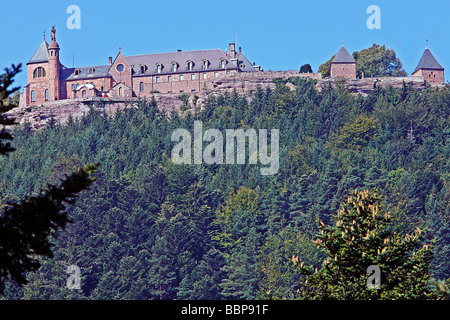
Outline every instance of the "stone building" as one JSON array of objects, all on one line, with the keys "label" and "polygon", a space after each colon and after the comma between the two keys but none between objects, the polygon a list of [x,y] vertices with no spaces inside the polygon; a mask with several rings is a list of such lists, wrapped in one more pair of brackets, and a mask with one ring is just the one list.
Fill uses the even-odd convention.
[{"label": "stone building", "polygon": [[434,83],[444,83],[445,81],[444,73],[444,69],[438,62],[432,54],[430,50],[426,48],[417,66],[413,72],[411,76],[421,76],[425,79],[423,80]]},{"label": "stone building", "polygon": [[351,79],[356,79],[356,62],[343,45],[342,45],[340,49],[333,59],[331,63],[331,68],[330,72],[332,78],[337,77],[341,77]]},{"label": "stone building", "polygon": [[52,27],[50,44],[44,39],[32,57],[27,64],[27,84],[21,94],[21,106],[38,105],[46,102],[65,99],[99,97],[147,97],[156,92],[165,93],[194,93],[203,90],[211,80],[229,73],[238,72],[253,72],[258,71],[260,67],[254,66],[243,54],[241,48],[237,51],[234,43],[229,43],[229,52],[224,52],[220,49],[200,50],[183,52],[181,49],[175,52],[125,56],[120,49],[115,59],[109,57],[107,65],[67,68],[59,61],[60,49],[55,37],[56,29]]}]

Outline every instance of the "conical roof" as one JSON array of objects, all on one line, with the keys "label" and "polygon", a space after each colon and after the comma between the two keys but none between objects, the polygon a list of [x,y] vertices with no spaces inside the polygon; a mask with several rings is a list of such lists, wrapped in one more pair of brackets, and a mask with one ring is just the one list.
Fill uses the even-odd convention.
[{"label": "conical roof", "polygon": [[413,72],[414,74],[417,70],[422,69],[429,69],[440,70],[444,70],[444,69],[437,61],[428,48],[426,48],[417,66]]},{"label": "conical roof", "polygon": [[333,59],[332,63],[355,63],[355,61],[351,55],[348,52],[343,45],[342,45],[340,49]]},{"label": "conical roof", "polygon": [[48,62],[48,44],[45,39],[44,39],[28,63]]}]

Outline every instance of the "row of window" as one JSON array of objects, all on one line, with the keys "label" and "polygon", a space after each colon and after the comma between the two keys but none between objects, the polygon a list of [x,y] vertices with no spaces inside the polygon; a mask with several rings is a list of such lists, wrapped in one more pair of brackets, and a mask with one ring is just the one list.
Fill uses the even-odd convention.
[{"label": "row of window", "polygon": [[[172,82],[173,77],[169,75],[168,77],[167,75],[167,82]],[[155,77],[157,83],[161,82],[161,78],[162,77],[159,76]],[[182,74],[180,75],[179,76],[179,81],[184,81],[184,75]],[[196,74],[191,74],[191,80],[196,80]],[[202,76],[203,79],[207,79],[207,73],[203,73]],[[216,79],[219,75],[219,73],[217,72],[216,73],[215,71],[214,76]]]},{"label": "row of window", "polygon": [[[210,66],[210,64],[209,60],[205,59],[202,62],[202,69],[204,70],[208,70]],[[161,62],[156,64],[156,70],[155,68],[156,73],[162,73],[164,66]],[[173,72],[177,72],[179,67],[178,63],[174,61],[174,62],[171,63],[171,71]],[[139,67],[139,73],[144,75],[148,68],[146,65],[142,64]],[[188,62],[187,60],[187,65],[186,70],[191,71],[193,70],[194,66],[194,62],[189,60]],[[225,59],[221,59],[219,65],[220,68],[225,69],[226,64],[226,60]],[[116,68],[118,72],[122,72],[124,69],[124,65],[122,64],[118,64]]]},{"label": "row of window", "polygon": [[[31,102],[35,102],[36,100],[36,95],[35,90],[32,90],[31,93]],[[44,98],[45,100],[49,100],[49,91],[50,90],[46,89],[44,91]]]}]

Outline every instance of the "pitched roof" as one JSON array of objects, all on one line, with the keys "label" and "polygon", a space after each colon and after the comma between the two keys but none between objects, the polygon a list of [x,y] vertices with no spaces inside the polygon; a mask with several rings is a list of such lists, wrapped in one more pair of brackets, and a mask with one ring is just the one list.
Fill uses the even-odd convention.
[{"label": "pitched roof", "polygon": [[[60,75],[62,80],[77,80],[77,79],[81,80],[93,78],[104,77],[109,76],[109,71],[110,65],[102,65],[98,66],[94,66],[74,68],[62,68],[60,72],[62,73]],[[78,75],[75,75],[75,70],[77,70],[78,69],[80,71]],[[89,69],[93,69],[91,73],[89,73]]]},{"label": "pitched roof", "polygon": [[422,69],[427,69],[444,70],[444,69],[437,61],[428,48],[426,48],[417,66],[413,72],[414,74],[417,70]]},{"label": "pitched roof", "polygon": [[44,62],[48,62],[48,44],[45,39],[44,39],[34,54],[30,60],[27,64],[33,63]]},{"label": "pitched roof", "polygon": [[355,61],[351,55],[348,52],[343,45],[342,45],[340,49],[333,59],[332,63],[355,63]]},{"label": "pitched roof", "polygon": [[178,64],[178,72],[188,71],[187,66],[187,61],[192,61],[194,64],[192,71],[199,71],[203,70],[203,60],[208,60],[209,62],[208,70],[220,69],[220,60],[223,59],[227,60],[226,69],[236,69],[237,67],[230,61],[229,56],[227,57],[223,51],[219,49],[211,49],[209,50],[183,51],[163,53],[148,54],[131,56],[125,56],[126,59],[130,65],[134,66],[134,71],[138,74],[140,65],[145,65],[147,68],[144,75],[156,74],[156,66],[158,63],[162,64],[163,68],[161,73],[168,73],[172,72],[171,66],[173,61]]},{"label": "pitched roof", "polygon": [[[134,72],[133,76],[145,76],[157,74],[156,66],[159,62],[163,67],[160,74],[168,74],[173,73],[172,67],[172,63],[175,62],[179,65],[175,73],[186,72],[194,72],[203,70],[203,60],[209,60],[208,70],[223,70],[220,62],[223,58],[226,62],[226,70],[238,69],[237,63],[242,71],[255,71],[254,67],[246,57],[240,52],[236,53],[236,62],[231,60],[230,55],[226,55],[221,49],[211,49],[209,50],[183,51],[163,53],[159,53],[129,56],[124,56],[127,61],[133,68]],[[96,66],[72,68],[61,67],[61,80],[73,80],[77,79],[82,80],[93,78],[110,76],[109,70],[111,65]],[[192,70],[188,70],[187,65],[187,61],[192,61],[194,65]],[[140,72],[140,65],[146,65],[146,70],[142,75]],[[88,73],[91,68],[95,69],[93,73]],[[76,69],[80,70],[79,74],[75,75]]]}]

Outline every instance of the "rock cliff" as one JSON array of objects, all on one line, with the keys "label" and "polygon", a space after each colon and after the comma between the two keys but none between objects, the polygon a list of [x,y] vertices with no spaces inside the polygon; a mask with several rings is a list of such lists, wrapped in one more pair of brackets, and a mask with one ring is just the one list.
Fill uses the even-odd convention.
[{"label": "rock cliff", "polygon": [[[251,97],[258,85],[264,89],[268,88],[273,89],[276,85],[273,79],[284,79],[288,87],[295,91],[295,86],[287,80],[293,77],[304,77],[316,80],[316,85],[318,92],[328,85],[335,87],[340,86],[355,94],[367,95],[378,86],[400,88],[404,83],[410,85],[419,90],[424,89],[427,85],[422,77],[386,77],[359,79],[322,78],[320,73],[299,74],[295,71],[269,71],[270,72],[235,73],[211,80],[202,92],[189,94],[189,100],[184,102],[179,93],[156,93],[152,94],[161,109],[169,115],[172,111],[181,112],[192,112],[195,106],[200,107],[209,95],[218,95],[235,90],[239,93]],[[40,106],[19,107],[12,110],[7,116],[16,118],[19,123],[29,122],[34,130],[46,126],[52,117],[59,123],[66,123],[70,116],[76,119],[87,113],[91,108],[104,111],[108,114],[113,114],[119,109],[135,107],[139,98],[84,98],[55,101],[49,102]],[[450,86],[447,84],[432,84],[433,87]]]}]

